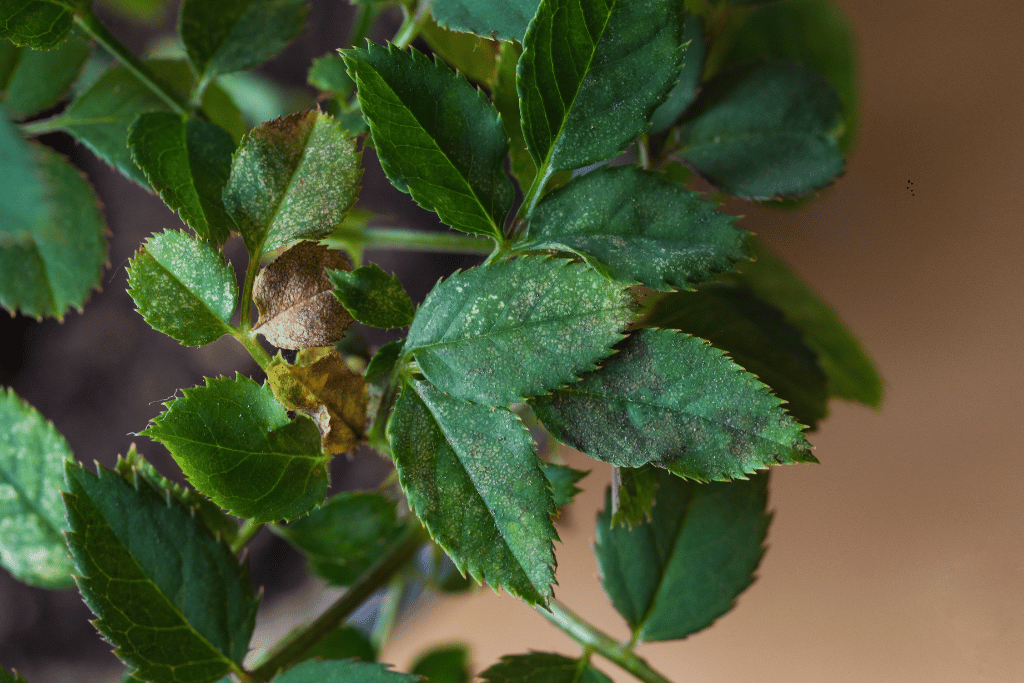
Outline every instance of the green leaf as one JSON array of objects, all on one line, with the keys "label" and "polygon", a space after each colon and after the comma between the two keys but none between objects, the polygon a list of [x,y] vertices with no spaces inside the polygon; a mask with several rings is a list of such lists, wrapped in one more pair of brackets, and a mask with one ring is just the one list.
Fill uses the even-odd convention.
[{"label": "green leaf", "polygon": [[332,53],[313,60],[307,76],[307,82],[319,90],[330,93],[337,97],[343,97],[352,91],[355,85],[346,72],[345,62],[341,55],[336,53]]},{"label": "green leaf", "polygon": [[64,498],[71,530],[67,536],[78,573],[77,583],[86,603],[98,618],[94,624],[140,681],[211,683],[239,665],[248,648],[257,606],[246,564],[240,564],[227,545],[212,534],[190,508],[136,480],[134,487],[115,473],[101,467],[95,475],[79,465],[67,463],[69,491]]},{"label": "green leaf", "polygon": [[544,0],[523,41],[524,51],[518,66],[518,83],[526,144],[545,181],[554,172],[570,170],[615,157],[645,131],[651,113],[662,103],[679,76],[684,54],[684,13],[678,0],[654,0],[643,3],[611,0]]},{"label": "green leaf", "polygon": [[366,662],[377,662],[377,650],[365,632],[356,626],[346,624],[335,629],[307,651],[305,655],[306,659],[337,660],[356,658]]},{"label": "green leaf", "polygon": [[573,381],[611,352],[611,346],[622,338],[621,331],[628,323],[631,302],[625,291],[579,263],[537,257],[524,257],[460,272],[436,285],[417,312],[406,341],[406,353],[413,353],[422,372],[433,385],[454,396],[489,405],[503,405],[537,395]]},{"label": "green leaf", "polygon": [[292,421],[267,386],[239,375],[233,380],[225,378],[206,379],[205,385],[183,390],[183,397],[170,401],[165,411],[142,433],[166,446],[194,487],[232,514],[259,522],[293,519],[305,513],[324,500],[329,481],[327,466],[331,456],[323,453],[320,447],[321,435],[313,421],[300,414]]},{"label": "green leaf", "polygon": [[683,71],[664,102],[654,112],[651,117],[651,127],[654,132],[660,132],[668,128],[689,106],[696,98],[703,75],[706,46],[704,39],[702,22],[699,17],[687,13],[685,20],[683,40],[688,42],[685,54]]},{"label": "green leaf", "polygon": [[770,516],[766,511],[768,474],[763,472],[747,481],[694,484],[662,471],[651,521],[629,528],[612,526],[609,501],[597,519],[595,551],[601,571],[603,585],[617,611],[627,620],[637,642],[679,639],[703,629],[734,607],[736,597],[754,581],[754,573],[762,557]]},{"label": "green leaf", "polygon": [[638,467],[649,462],[683,477],[700,481],[740,478],[771,465],[815,461],[799,425],[788,416],[766,386],[703,340],[674,331],[647,329],[632,334],[602,368],[584,376],[581,381],[530,401],[535,413],[555,438],[597,459],[619,466]]},{"label": "green leaf", "polygon": [[73,15],[62,7],[40,0],[5,0],[0,6],[0,37],[8,38],[16,45],[25,45],[37,50],[50,50],[60,45],[70,33],[73,23]]},{"label": "green leaf", "polygon": [[342,270],[327,270],[328,275],[334,287],[333,294],[358,322],[384,329],[405,327],[411,324],[415,311],[414,304],[396,276],[388,274],[375,264],[372,263],[349,272]]},{"label": "green leaf", "polygon": [[341,51],[356,85],[363,114],[369,124],[375,148],[383,169],[396,188],[409,193],[418,204],[437,213],[442,221],[456,229],[502,241],[504,221],[514,199],[514,189],[503,167],[510,148],[496,111],[484,94],[439,61],[433,62],[417,51],[405,52],[392,45],[385,47],[371,44],[368,49],[352,49]]},{"label": "green leaf", "polygon": [[322,507],[313,510],[307,515],[286,525],[275,525],[270,529],[301,551],[307,558],[313,570],[333,584],[343,586],[351,585],[364,572],[385,556],[389,549],[403,538],[407,525],[397,519],[396,502],[388,500],[379,494],[367,492],[344,492],[330,498]]},{"label": "green leaf", "polygon": [[170,336],[186,346],[202,346],[232,332],[229,322],[235,308],[238,294],[234,271],[221,254],[209,242],[193,238],[186,233],[172,230],[160,233],[147,240],[129,263],[128,275],[129,293],[138,307],[138,311],[153,328]]},{"label": "green leaf", "polygon": [[583,490],[575,485],[591,472],[576,470],[568,466],[542,461],[542,470],[551,488],[555,508],[561,508],[572,503],[576,495]]},{"label": "green leaf", "polygon": [[818,362],[828,379],[828,394],[878,409],[883,399],[883,381],[875,365],[852,333],[834,310],[783,262],[764,248],[758,241],[752,239],[749,243],[757,261],[745,265],[735,280],[751,289],[758,298],[782,310],[787,321],[803,333],[804,341],[818,355]]},{"label": "green leaf", "polygon": [[0,304],[13,314],[19,312],[38,319],[45,315],[61,320],[69,308],[81,309],[92,288],[97,287],[107,257],[106,230],[96,197],[87,180],[60,155],[41,145],[24,141],[3,116],[0,109],[0,186],[0,270],[4,275],[0,280]]},{"label": "green leaf", "polygon": [[400,482],[413,510],[464,575],[467,571],[479,582],[502,588],[532,604],[548,602],[554,577],[552,541],[558,538],[549,516],[555,511],[550,492],[527,430],[516,415],[505,408],[493,408],[453,398],[425,382],[413,380],[403,388],[387,428]]},{"label": "green leaf", "polygon": [[612,491],[612,504],[613,512],[611,520],[612,526],[625,524],[631,528],[651,518],[655,494],[661,478],[659,468],[647,463],[639,468],[625,467],[618,467],[619,480],[617,508],[615,504],[615,490]]},{"label": "green leaf", "polygon": [[844,172],[845,160],[837,141],[843,132],[842,103],[828,82],[817,73],[791,64],[757,62],[734,67],[720,73],[706,83],[678,129],[679,140],[682,146],[678,154],[710,182],[727,194],[750,199],[769,199],[802,196],[824,187]]},{"label": "green leaf", "polygon": [[18,671],[9,672],[0,666],[0,683],[26,683],[25,679],[21,675],[16,672]]},{"label": "green leaf", "polygon": [[201,89],[219,75],[252,69],[275,56],[303,31],[309,8],[304,0],[186,0],[181,8],[180,34],[190,61],[198,78]]},{"label": "green leaf", "polygon": [[33,408],[23,401],[9,388],[0,391],[0,564],[19,581],[43,588],[65,588],[73,585],[72,566],[62,534],[66,528],[60,491],[64,486],[63,462],[73,457],[69,447],[62,435]]},{"label": "green leaf", "polygon": [[528,26],[536,13],[541,0],[435,0],[430,10],[438,24],[454,31],[469,32],[485,38],[522,41]]},{"label": "green leaf", "polygon": [[510,142],[510,165],[512,173],[524,192],[532,185],[537,171],[536,166],[526,146],[521,120],[519,96],[517,88],[517,67],[522,51],[521,45],[511,41],[506,41],[501,44],[501,49],[498,57],[496,82],[492,91],[494,104],[501,117],[501,123]]},{"label": "green leaf", "polygon": [[521,250],[555,250],[576,253],[595,268],[615,280],[628,284],[642,284],[661,291],[676,288],[692,289],[692,285],[712,279],[716,273],[732,270],[734,263],[748,259],[744,246],[745,231],[735,227],[736,218],[718,212],[716,205],[653,172],[628,165],[593,170],[544,197],[529,214],[530,221],[522,242],[514,246]]},{"label": "green leaf", "polygon": [[422,676],[431,683],[469,683],[472,676],[469,666],[467,649],[463,646],[452,646],[436,648],[422,655],[416,660],[411,669],[412,674]]},{"label": "green leaf", "polygon": [[819,367],[817,356],[806,344],[800,331],[786,321],[781,310],[757,299],[748,288],[720,285],[707,285],[697,292],[671,294],[661,299],[643,322],[644,326],[678,329],[709,341],[715,346],[727,352],[734,361],[773,389],[775,394],[789,403],[787,409],[799,421],[813,428],[827,413],[826,376]]},{"label": "green leaf", "polygon": [[390,377],[404,349],[404,340],[394,340],[382,346],[369,362],[364,373],[364,380],[368,383],[378,383]]},{"label": "green leaf", "polygon": [[452,68],[463,74],[471,81],[487,85],[493,85],[496,77],[496,63],[502,44],[495,40],[490,40],[468,33],[450,31],[429,20],[423,27],[420,34],[434,55],[439,56]]},{"label": "green leaf", "polygon": [[390,671],[388,665],[348,660],[338,661],[306,661],[280,674],[272,679],[272,683],[415,683],[421,680],[416,676]]},{"label": "green leaf", "polygon": [[219,126],[199,119],[184,120],[173,113],[156,112],[141,115],[130,128],[127,140],[133,161],[145,174],[151,186],[171,209],[200,236],[218,245],[225,243],[234,225],[224,207],[222,196],[230,170],[235,144],[230,134]]},{"label": "green leaf", "polygon": [[502,658],[501,662],[492,666],[480,674],[481,678],[488,683],[612,683],[611,679],[601,671],[588,664],[584,668],[582,672],[579,671],[580,661],[557,654],[541,652],[533,652],[523,655],[507,655]]},{"label": "green leaf", "polygon": [[56,104],[68,90],[80,73],[91,49],[90,41],[77,32],[73,32],[70,38],[55,49],[44,51],[22,48],[14,59],[13,70],[8,81],[0,80],[0,99],[8,113],[13,119],[23,119],[37,114]]},{"label": "green leaf", "polygon": [[299,239],[317,239],[327,235],[340,224],[355,201],[361,176],[360,156],[355,143],[330,116],[312,110],[268,122],[248,133],[242,142],[233,161],[230,177],[224,192],[224,202],[240,233],[252,258]]}]

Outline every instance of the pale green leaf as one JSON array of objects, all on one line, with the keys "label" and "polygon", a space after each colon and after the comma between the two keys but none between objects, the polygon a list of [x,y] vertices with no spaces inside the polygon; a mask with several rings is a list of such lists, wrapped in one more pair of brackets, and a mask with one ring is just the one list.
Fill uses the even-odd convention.
[{"label": "pale green leaf", "polygon": [[334,287],[333,293],[355,319],[362,323],[384,329],[405,327],[411,324],[415,311],[414,304],[396,277],[388,274],[375,264],[372,263],[349,272],[342,270],[328,270],[328,275]]},{"label": "pale green leaf", "polygon": [[248,648],[258,606],[248,572],[222,540],[214,536],[190,508],[136,479],[134,486],[115,473],[101,467],[95,475],[79,465],[67,463],[68,492],[65,496],[69,525],[68,542],[78,572],[77,583],[86,603],[98,618],[93,623],[139,679],[159,683],[208,683],[218,679],[240,663]]},{"label": "pale green leaf", "polygon": [[340,54],[332,53],[314,59],[307,75],[307,82],[319,90],[330,93],[337,97],[343,97],[352,91],[355,85],[351,78],[347,75],[344,59]]},{"label": "pale green leaf", "polygon": [[239,375],[233,380],[225,378],[206,379],[205,385],[183,390],[183,396],[168,402],[166,411],[155,418],[143,434],[165,445],[195,488],[236,516],[265,522],[298,517],[323,502],[329,482],[328,464],[331,456],[320,451],[321,435],[313,421],[301,414],[291,420],[268,386]]},{"label": "pale green leaf", "polygon": [[700,484],[688,482],[662,470],[651,519],[629,529],[612,526],[609,500],[597,520],[595,549],[605,590],[616,608],[629,625],[638,642],[680,639],[703,629],[734,606],[736,597],[754,581],[754,573],[762,557],[770,516],[766,511],[768,473],[759,474],[746,481]]},{"label": "pale green leaf", "polygon": [[487,85],[493,85],[496,77],[496,64],[499,52],[502,46],[498,41],[485,39],[470,33],[452,31],[440,26],[433,21],[429,21],[424,26],[420,34],[435,55],[440,57],[451,67],[464,75],[471,81]]},{"label": "pale green leaf", "polygon": [[454,31],[469,32],[485,38],[522,41],[530,22],[536,13],[541,0],[434,0],[431,11],[438,24]]},{"label": "pale green leaf", "polygon": [[700,481],[740,478],[771,465],[815,461],[799,425],[792,420],[766,386],[703,340],[674,331],[646,329],[631,334],[599,370],[586,374],[581,381],[530,401],[536,415],[555,438],[595,458],[619,466],[638,467],[649,462],[684,477]]},{"label": "pale green leaf", "polygon": [[[11,118],[22,119],[35,115],[56,104],[68,90],[80,73],[90,51],[90,42],[78,32],[73,32],[69,39],[55,49],[44,51],[23,47],[13,56],[14,68],[7,82],[0,77],[0,99]],[[0,66],[0,72],[5,71],[4,66]]]},{"label": "pale green leaf", "polygon": [[238,294],[234,271],[221,254],[209,243],[179,231],[166,231],[149,238],[130,261],[128,271],[129,293],[138,307],[138,311],[153,328],[170,336],[186,346],[203,346],[232,331],[229,321],[234,311]]},{"label": "pale green leaf", "polygon": [[611,352],[611,346],[620,340],[630,315],[630,298],[623,290],[580,263],[530,256],[476,268],[454,275],[435,286],[418,311],[406,339],[406,353],[412,353],[429,382],[451,395],[489,405],[506,405],[526,397],[535,396],[571,382]]},{"label": "pale green leaf", "polygon": [[447,552],[461,572],[497,589],[501,587],[530,603],[546,603],[552,594],[554,556],[551,542],[558,537],[549,518],[555,508],[528,431],[515,414],[506,409],[470,403],[448,395],[425,382],[413,380],[402,390],[387,428],[400,481],[412,508],[438,544]]},{"label": "pale green leaf", "polygon": [[64,487],[64,462],[72,458],[72,452],[62,435],[33,408],[23,401],[9,388],[0,391],[0,564],[19,581],[45,588],[65,588],[74,584],[71,575],[73,568],[62,533],[66,528],[60,490]]},{"label": "pale green leaf", "polygon": [[271,683],[415,683],[421,679],[417,676],[390,671],[388,665],[349,660],[338,660],[336,661],[307,661],[297,665],[273,678]]},{"label": "pale green leaf", "polygon": [[507,655],[501,658],[501,662],[492,666],[479,675],[487,683],[612,683],[611,679],[601,671],[588,664],[580,671],[580,660],[553,653],[533,652],[523,655]]},{"label": "pale green leaf", "polygon": [[37,50],[50,50],[60,45],[70,33],[73,23],[73,15],[64,8],[43,0],[5,0],[0,6],[0,38],[8,38],[16,45],[25,45]]}]

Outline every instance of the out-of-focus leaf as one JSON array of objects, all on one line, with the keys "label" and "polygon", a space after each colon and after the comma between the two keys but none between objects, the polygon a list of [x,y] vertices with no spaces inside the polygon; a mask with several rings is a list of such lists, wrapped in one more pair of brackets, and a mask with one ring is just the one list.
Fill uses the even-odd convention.
[{"label": "out-of-focus leaf", "polygon": [[411,669],[412,674],[422,676],[431,683],[469,683],[472,677],[468,660],[468,652],[465,646],[452,646],[436,648],[418,657]]},{"label": "out-of-focus leaf", "polygon": [[350,272],[342,270],[329,270],[328,275],[334,287],[333,293],[355,319],[362,323],[384,329],[405,327],[411,325],[416,307],[396,276],[388,274],[375,264],[372,263]]},{"label": "out-of-focus leaf", "polygon": [[488,683],[614,683],[604,673],[588,664],[580,671],[580,661],[557,654],[541,652],[532,652],[524,655],[507,655],[501,658],[501,662],[492,666],[479,675]]},{"label": "out-of-focus leaf", "polygon": [[352,91],[355,84],[347,74],[344,59],[338,53],[331,53],[314,59],[307,76],[307,82],[319,90],[331,93],[336,97],[343,96]]},{"label": "out-of-focus leaf", "polygon": [[73,21],[73,14],[60,6],[43,0],[5,0],[0,6],[0,38],[8,38],[16,45],[25,45],[37,50],[50,50],[61,44],[67,37],[72,29]]},{"label": "out-of-focus leaf", "polygon": [[678,81],[673,87],[665,101],[654,112],[651,116],[652,131],[659,132],[669,127],[695,99],[702,79],[706,47],[703,34],[703,27],[700,18],[688,13],[685,18],[684,41],[688,41],[684,59],[684,66]]},{"label": "out-of-focus leaf", "polygon": [[337,661],[306,661],[274,677],[271,683],[416,683],[421,680],[416,676],[390,671],[388,665],[349,660]]},{"label": "out-of-focus leaf", "polygon": [[306,659],[339,660],[355,658],[365,662],[377,662],[377,650],[365,632],[358,627],[346,624],[332,631],[315,645],[306,652]]},{"label": "out-of-focus leaf", "polygon": [[494,84],[497,73],[496,64],[501,45],[499,41],[482,38],[471,33],[453,31],[442,27],[433,21],[427,21],[420,34],[435,55],[439,56],[450,66],[463,74],[472,81],[490,86]]},{"label": "out-of-focus leaf", "polygon": [[16,671],[10,672],[0,666],[0,683],[26,683],[25,679]]},{"label": "out-of-focus leaf", "polygon": [[[90,52],[90,41],[74,30],[69,38],[55,49],[44,51],[22,47],[12,57],[16,64],[8,79],[0,78],[0,100],[10,116],[15,119],[23,119],[41,112],[57,103],[79,75]],[[6,69],[0,65],[0,74]]]},{"label": "out-of-focus leaf", "polygon": [[540,0],[436,0],[430,10],[438,24],[454,31],[469,32],[485,38],[522,41],[528,26],[537,11]]}]

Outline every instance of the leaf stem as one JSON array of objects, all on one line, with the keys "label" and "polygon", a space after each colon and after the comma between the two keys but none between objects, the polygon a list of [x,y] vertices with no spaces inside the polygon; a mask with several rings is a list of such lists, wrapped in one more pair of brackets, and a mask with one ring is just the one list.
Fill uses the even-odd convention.
[{"label": "leaf stem", "polygon": [[332,235],[320,241],[333,248],[345,248],[346,243],[358,242],[362,248],[370,249],[413,250],[418,251],[487,254],[492,252],[495,243],[489,238],[458,234],[451,232],[433,232],[395,228],[366,228],[355,233]]},{"label": "leaf stem", "polygon": [[429,18],[430,0],[422,0],[417,3],[415,11],[411,13],[404,7],[405,18],[394,38],[391,42],[396,46],[402,50],[412,43],[419,34]]},{"label": "leaf stem", "polygon": [[635,654],[629,647],[625,647],[613,638],[599,630],[556,600],[552,600],[549,604],[550,611],[541,608],[537,610],[551,622],[585,648],[597,653],[614,663],[645,683],[671,683],[671,681],[655,670],[642,658]]},{"label": "leaf stem", "polygon": [[231,549],[233,553],[237,554],[243,550],[265,525],[262,523],[257,523],[252,520],[246,520],[239,529],[235,539],[231,545]]},{"label": "leaf stem", "polygon": [[260,267],[260,257],[259,252],[257,249],[255,253],[250,253],[244,282],[241,294],[240,314],[239,327],[243,332],[248,332],[251,328],[252,324],[251,317],[251,309],[254,283]]},{"label": "leaf stem", "polygon": [[234,338],[242,344],[261,368],[265,370],[273,360],[269,353],[265,350],[256,338],[253,332],[246,330],[237,330],[233,334]]},{"label": "leaf stem", "polygon": [[382,600],[370,638],[376,650],[380,653],[388,642],[398,617],[402,598],[405,592],[406,582],[401,575],[392,579]]},{"label": "leaf stem", "polygon": [[363,43],[373,22],[379,14],[381,10],[374,4],[368,3],[358,5],[357,14],[347,41],[347,46],[352,47],[363,47],[359,43]]}]

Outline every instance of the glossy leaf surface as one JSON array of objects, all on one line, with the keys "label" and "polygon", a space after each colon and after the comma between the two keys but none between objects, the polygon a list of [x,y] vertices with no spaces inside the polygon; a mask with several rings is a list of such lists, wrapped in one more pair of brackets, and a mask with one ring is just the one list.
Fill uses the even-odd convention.
[{"label": "glossy leaf surface", "polygon": [[435,287],[419,309],[406,341],[406,351],[413,353],[427,379],[440,389],[458,397],[490,405],[505,405],[529,396],[535,396],[572,381],[611,352],[611,346],[619,340],[629,315],[629,299],[621,289],[579,263],[536,257],[525,257],[455,274]]},{"label": "glossy leaf surface", "polygon": [[232,331],[229,322],[235,308],[238,294],[234,271],[221,254],[207,242],[178,231],[166,231],[149,238],[129,262],[128,276],[129,292],[138,307],[138,311],[151,326],[187,346],[203,346]]},{"label": "glossy leaf surface", "polygon": [[388,665],[349,660],[337,661],[306,661],[274,677],[271,683],[418,683],[419,677],[388,670]]},{"label": "glossy leaf surface", "polygon": [[388,426],[388,433],[400,480],[411,507],[440,546],[447,552],[461,572],[471,574],[477,581],[506,590],[530,603],[545,603],[552,594],[554,556],[551,542],[558,537],[549,518],[554,509],[546,478],[541,471],[530,435],[516,415],[503,408],[492,408],[451,397],[427,383],[413,380],[401,393]]},{"label": "glossy leaf surface", "polygon": [[530,22],[536,13],[541,0],[436,0],[431,8],[431,13],[440,25],[456,31],[467,32],[488,38],[522,41]]},{"label": "glossy leaf surface", "polygon": [[433,62],[417,51],[405,52],[392,45],[385,47],[371,44],[368,49],[350,49],[342,52],[355,83],[363,114],[369,124],[375,148],[382,167],[396,188],[409,193],[420,206],[436,212],[443,222],[459,230],[501,240],[505,217],[512,205],[515,191],[503,168],[509,147],[496,111],[483,93],[439,61]]},{"label": "glossy leaf surface", "polygon": [[684,477],[700,481],[740,478],[771,465],[815,461],[799,426],[788,416],[766,386],[701,339],[673,331],[647,329],[632,334],[605,363],[603,367],[584,376],[581,381],[530,401],[535,413],[555,438],[597,459],[619,466],[638,467],[649,462]]},{"label": "glossy leaf surface", "polygon": [[216,681],[240,662],[248,647],[257,605],[246,566],[239,564],[231,549],[176,499],[161,495],[146,483],[133,485],[104,467],[96,474],[70,462],[67,467],[69,491],[65,499],[71,531],[67,537],[79,576],[78,585],[87,604],[98,617],[94,623],[102,635],[117,647],[116,653],[140,679],[162,683],[176,683],[185,680],[201,683]]},{"label": "glossy leaf surface", "polygon": [[406,327],[410,325],[415,313],[415,307],[409,296],[395,275],[389,275],[376,264],[372,263],[349,272],[341,270],[328,271],[329,278],[334,287],[333,294],[357,321],[365,324],[384,329]]},{"label": "glossy leaf surface", "polygon": [[301,414],[292,421],[269,388],[239,375],[233,380],[225,378],[206,379],[205,385],[183,390],[183,396],[167,403],[167,410],[157,417],[142,434],[162,443],[167,447],[194,487],[234,515],[262,522],[296,518],[324,500],[329,481],[327,466],[331,456],[323,453],[320,447],[321,435],[313,421]]},{"label": "glossy leaf surface", "polygon": [[[67,91],[78,76],[90,52],[90,41],[77,33],[72,33],[68,40],[52,50],[42,51],[25,47],[15,50],[9,59],[16,62],[8,80],[0,76],[0,100],[9,115],[15,119],[23,119],[39,113],[56,104]],[[8,65],[0,63],[0,73],[5,72]],[[0,56],[0,62],[6,61]]]},{"label": "glossy leaf surface", "polygon": [[580,672],[580,661],[557,654],[541,652],[533,652],[523,655],[509,655],[502,657],[501,662],[490,667],[479,675],[486,683],[612,683],[611,679],[601,671],[587,664]]},{"label": "glossy leaf surface", "polygon": [[628,166],[601,168],[574,179],[566,185],[544,197],[529,215],[530,221],[522,242],[515,247],[524,250],[559,250],[579,254],[594,268],[623,283],[644,285],[661,290],[676,288],[691,289],[693,285],[709,280],[717,273],[731,270],[734,263],[748,259],[744,245],[745,231],[735,227],[735,218],[718,212],[716,205],[701,199],[699,193],[689,191],[655,173]]},{"label": "glossy leaf surface", "polygon": [[19,398],[12,389],[0,389],[0,565],[19,581],[43,588],[65,588],[73,585],[72,566],[62,533],[66,528],[60,490],[65,486],[64,462],[73,458],[70,449],[62,435],[33,408]]},{"label": "glossy leaf surface", "polygon": [[59,5],[41,0],[5,0],[0,7],[0,37],[7,37],[16,45],[24,45],[39,50],[49,50],[55,48],[65,40],[70,32],[73,24],[73,15]]},{"label": "glossy leaf surface", "polygon": [[759,474],[746,481],[696,484],[662,471],[651,519],[630,529],[612,526],[609,501],[598,517],[595,549],[605,590],[640,642],[679,639],[703,629],[734,606],[736,597],[754,581],[754,572],[762,557],[770,516],[766,511],[768,473]]}]

